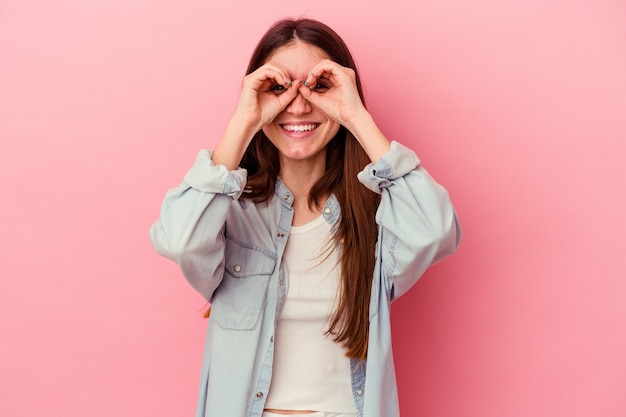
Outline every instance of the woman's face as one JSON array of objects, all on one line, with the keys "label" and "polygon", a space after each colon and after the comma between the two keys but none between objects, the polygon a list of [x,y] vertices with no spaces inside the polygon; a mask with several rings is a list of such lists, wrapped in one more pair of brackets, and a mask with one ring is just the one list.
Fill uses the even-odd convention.
[{"label": "woman's face", "polygon": [[[279,151],[281,165],[297,161],[303,161],[324,163],[326,146],[339,130],[340,125],[326,116],[322,111],[315,107],[298,94],[292,101],[272,122],[263,128],[264,133]],[[320,49],[301,41],[296,42],[276,49],[268,58],[267,62],[282,68],[288,73],[294,83],[306,80],[309,73],[322,59],[330,57]],[[327,89],[327,85],[322,77],[313,88],[315,93],[323,94]],[[278,95],[284,87],[277,85],[275,91]]]}]

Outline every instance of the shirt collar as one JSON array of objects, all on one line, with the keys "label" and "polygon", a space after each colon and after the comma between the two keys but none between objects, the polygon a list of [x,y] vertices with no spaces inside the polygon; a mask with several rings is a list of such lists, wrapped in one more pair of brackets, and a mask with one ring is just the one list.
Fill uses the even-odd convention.
[{"label": "shirt collar", "polygon": [[[322,210],[322,214],[328,223],[332,225],[336,224],[340,216],[340,205],[335,195],[331,194]],[[280,178],[277,178],[275,189],[275,194],[282,204],[291,207],[293,203],[294,199],[292,192],[288,188],[282,181]]]}]

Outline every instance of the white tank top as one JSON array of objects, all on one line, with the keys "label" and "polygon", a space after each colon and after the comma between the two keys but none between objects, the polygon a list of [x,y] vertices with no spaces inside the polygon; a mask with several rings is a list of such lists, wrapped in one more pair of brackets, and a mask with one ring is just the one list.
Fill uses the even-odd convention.
[{"label": "white tank top", "polygon": [[265,407],[273,409],[294,410],[310,410],[341,413],[356,413],[351,384],[350,359],[345,356],[346,350],[330,336],[324,334],[328,330],[330,318],[335,310],[340,278],[339,249],[329,250],[332,236],[330,225],[321,217],[305,225],[292,227],[284,254],[284,261],[289,277],[286,301],[280,313],[274,338],[274,357],[271,383]]}]

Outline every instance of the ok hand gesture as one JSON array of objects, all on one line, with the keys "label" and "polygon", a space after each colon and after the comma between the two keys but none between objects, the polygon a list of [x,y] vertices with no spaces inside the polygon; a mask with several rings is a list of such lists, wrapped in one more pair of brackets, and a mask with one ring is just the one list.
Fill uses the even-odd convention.
[{"label": "ok hand gesture", "polygon": [[312,69],[309,75],[299,90],[303,97],[321,110],[329,117],[351,130],[351,122],[366,112],[357,89],[355,72],[350,68],[344,67],[328,59],[324,59]]},{"label": "ok hand gesture", "polygon": [[301,95],[312,104],[317,107],[329,117],[347,128],[355,137],[373,162],[377,161],[383,154],[387,152],[390,146],[389,142],[379,129],[369,113],[365,108],[357,89],[355,71],[350,68],[344,67],[331,60],[323,59],[311,71],[304,83],[298,90]]},{"label": "ok hand gesture", "polygon": [[296,97],[298,89],[294,87],[287,73],[280,67],[270,64],[265,64],[245,77],[243,81],[243,87],[234,117],[245,124],[249,128],[251,132],[256,132],[269,123]]}]

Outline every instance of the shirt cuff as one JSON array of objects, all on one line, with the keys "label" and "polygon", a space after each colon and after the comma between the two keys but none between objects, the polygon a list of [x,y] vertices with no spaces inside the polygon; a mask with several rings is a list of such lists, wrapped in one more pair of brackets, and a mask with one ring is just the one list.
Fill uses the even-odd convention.
[{"label": "shirt cuff", "polygon": [[380,194],[382,189],[387,187],[391,184],[393,180],[401,177],[418,168],[420,164],[420,160],[414,151],[392,140],[390,150],[382,156],[376,163],[370,163],[358,174],[358,178],[361,183],[369,189]]},{"label": "shirt cuff", "polygon": [[212,152],[204,149],[199,152],[194,164],[184,177],[184,181],[191,187],[203,192],[228,195],[234,199],[238,199],[243,192],[247,179],[247,170],[240,168],[229,172],[226,167],[221,165],[216,165],[212,160]]}]

